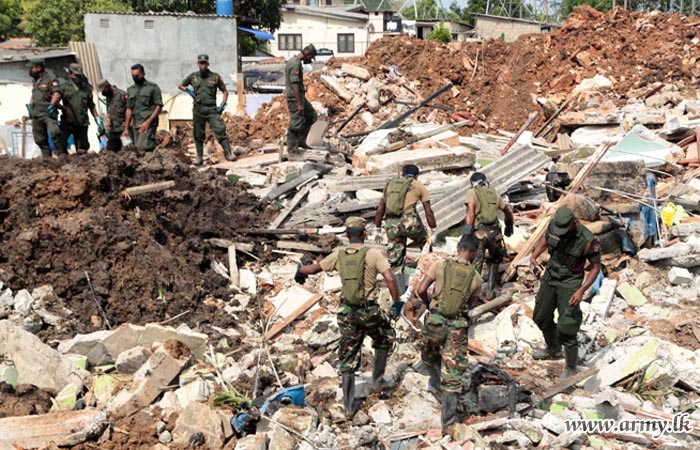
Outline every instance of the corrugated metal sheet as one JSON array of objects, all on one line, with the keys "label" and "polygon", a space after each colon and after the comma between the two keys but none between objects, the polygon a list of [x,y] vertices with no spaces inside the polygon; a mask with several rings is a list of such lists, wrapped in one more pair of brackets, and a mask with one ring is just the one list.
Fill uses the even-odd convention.
[{"label": "corrugated metal sheet", "polygon": [[105,15],[113,15],[136,16],[171,16],[176,17],[199,18],[207,19],[208,18],[238,18],[239,16],[232,15],[234,16],[211,14],[198,14],[191,12],[186,13],[164,12],[151,12],[143,13],[130,11],[132,12],[95,11],[91,11],[86,14]]},{"label": "corrugated metal sheet", "polygon": [[86,75],[94,90],[97,90],[96,84],[102,77],[100,66],[95,44],[91,42],[70,42],[69,45],[70,50],[76,54],[79,62],[83,67],[84,74]]}]

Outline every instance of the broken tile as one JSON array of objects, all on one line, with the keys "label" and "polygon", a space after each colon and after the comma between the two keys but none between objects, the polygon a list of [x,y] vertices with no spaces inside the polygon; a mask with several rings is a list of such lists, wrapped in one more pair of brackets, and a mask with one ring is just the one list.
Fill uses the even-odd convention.
[{"label": "broken tile", "polygon": [[646,297],[635,287],[626,282],[624,282],[618,285],[617,289],[620,294],[630,306],[641,306],[648,302],[647,301]]}]

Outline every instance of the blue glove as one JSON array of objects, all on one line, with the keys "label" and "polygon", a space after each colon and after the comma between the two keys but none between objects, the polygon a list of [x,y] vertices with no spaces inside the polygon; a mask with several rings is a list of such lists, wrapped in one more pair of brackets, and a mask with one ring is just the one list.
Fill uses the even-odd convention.
[{"label": "blue glove", "polygon": [[465,224],[463,230],[463,236],[468,236],[474,233],[474,226],[469,224]]},{"label": "blue glove", "polygon": [[185,92],[189,94],[195,101],[198,101],[199,99],[198,97],[189,86],[185,90]]},{"label": "blue glove", "polygon": [[404,302],[402,301],[397,301],[392,304],[391,309],[391,318],[392,320],[396,320],[400,315]]},{"label": "blue glove", "polygon": [[299,284],[304,284],[306,281],[308,277],[309,276],[305,274],[300,271],[301,267],[301,263],[297,265],[297,270],[294,277],[295,281]]},{"label": "blue glove", "polygon": [[223,102],[217,107],[215,107],[215,111],[220,115],[223,113],[227,104],[227,102]]},{"label": "blue glove", "polygon": [[53,119],[57,119],[58,117],[58,110],[55,104],[49,104],[47,108],[47,112],[49,117]]},{"label": "blue glove", "polygon": [[95,117],[95,121],[97,125],[98,129],[98,136],[102,136],[106,134],[106,132],[104,124],[104,119],[101,117]]},{"label": "blue glove", "polygon": [[33,105],[31,104],[27,104],[24,106],[26,106],[29,116],[31,117],[33,109]]}]

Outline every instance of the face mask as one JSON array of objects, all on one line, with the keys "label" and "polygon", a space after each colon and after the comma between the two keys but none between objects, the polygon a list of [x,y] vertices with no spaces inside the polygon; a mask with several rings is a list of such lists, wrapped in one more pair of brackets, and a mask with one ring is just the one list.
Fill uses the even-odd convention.
[{"label": "face mask", "polygon": [[199,69],[199,71],[200,75],[205,77],[206,76],[209,74],[209,69],[207,68],[203,68],[205,69]]},{"label": "face mask", "polygon": [[83,82],[83,81],[82,77],[78,77],[80,76],[71,79],[74,84],[76,84],[76,86],[82,86]]},{"label": "face mask", "polygon": [[34,79],[39,79],[40,77],[40,72],[35,72],[31,70],[29,70],[29,76]]},{"label": "face mask", "polygon": [[142,76],[132,76],[133,81],[137,84],[142,84],[145,80],[146,79]]}]

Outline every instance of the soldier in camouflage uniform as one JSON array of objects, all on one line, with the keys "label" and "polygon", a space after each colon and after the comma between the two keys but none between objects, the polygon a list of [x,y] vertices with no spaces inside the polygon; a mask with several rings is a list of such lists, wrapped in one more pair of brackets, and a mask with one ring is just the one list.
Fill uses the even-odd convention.
[{"label": "soldier in camouflage uniform", "polygon": [[300,152],[299,147],[307,149],[310,148],[306,142],[309,131],[312,125],[317,119],[317,115],[313,107],[305,97],[305,89],[303,79],[303,71],[302,62],[308,64],[316,57],[317,51],[313,44],[309,44],[303,49],[301,53],[290,58],[286,63],[285,68],[286,96],[290,118],[287,136],[287,150],[290,157],[298,156]]},{"label": "soldier in camouflage uniform", "polygon": [[[386,215],[385,228],[389,244],[388,251],[388,260],[395,274],[400,274],[403,270],[407,242],[410,238],[414,244],[421,247],[425,244],[428,235],[416,211],[416,205],[420,201],[424,207],[426,218],[431,229],[437,228],[436,221],[430,203],[430,196],[424,185],[418,180],[419,168],[411,163],[402,168],[402,177],[388,181],[375,216],[375,225],[379,228]],[[407,183],[406,190],[401,193],[396,193],[393,186],[399,186],[403,182]],[[392,207],[393,198],[396,194],[399,202],[398,208]]]},{"label": "soldier in camouflage uniform", "polygon": [[83,153],[90,149],[88,134],[89,122],[89,111],[92,115],[99,129],[104,130],[103,120],[97,113],[92,95],[92,87],[83,73],[82,65],[73,62],[69,67],[69,80],[61,85],[58,92],[61,100],[63,113],[61,125],[62,129],[63,147],[67,147],[67,140],[71,134],[74,138],[75,148],[78,153]]},{"label": "soldier in camouflage uniform", "polygon": [[[450,424],[457,423],[457,400],[463,389],[462,377],[467,367],[468,321],[467,312],[474,305],[480,295],[482,280],[472,264],[478,244],[474,236],[463,236],[458,245],[457,260],[444,260],[434,263],[420,283],[417,293],[420,299],[427,304],[430,312],[421,331],[421,357],[428,370],[429,376],[429,389],[442,401],[441,421],[444,432]],[[432,299],[428,296],[428,288],[435,282]]]},{"label": "soldier in camouflage uniform", "polygon": [[125,124],[125,129],[121,136],[129,136],[138,150],[143,151],[153,151],[156,146],[156,132],[158,125],[158,118],[163,106],[162,94],[158,85],[145,79],[145,68],[140,64],[136,64],[131,67],[132,78],[135,83],[127,89],[127,104]]},{"label": "soldier in camouflage uniform", "polygon": [[[557,359],[561,357],[561,349],[563,344],[566,364],[562,377],[568,377],[575,374],[578,357],[578,343],[577,336],[582,320],[580,305],[583,295],[594,283],[601,268],[601,247],[594,235],[584,226],[578,223],[571,209],[565,206],[559,208],[548,226],[546,234],[537,244],[531,256],[531,271],[535,271],[538,257],[547,249],[550,255],[546,269],[541,280],[541,286],[536,298],[533,319],[543,333],[547,346],[545,350],[534,352],[533,359]],[[586,261],[591,264],[589,273],[584,281]],[[553,317],[555,308],[558,312],[558,322],[554,324]]]},{"label": "soldier in camouflage uniform", "polygon": [[468,235],[473,233],[478,240],[479,244],[474,262],[477,272],[481,275],[484,261],[489,263],[488,285],[490,289],[486,296],[492,299],[496,286],[499,282],[498,275],[498,266],[502,261],[506,252],[497,215],[499,210],[503,212],[505,221],[505,227],[504,234],[508,237],[513,234],[514,220],[512,212],[502,197],[498,195],[495,189],[489,186],[485,174],[476,172],[471,175],[470,181],[472,188],[467,191],[465,202],[467,210],[463,234]]},{"label": "soldier in camouflage uniform", "polygon": [[122,149],[121,135],[124,130],[124,124],[126,113],[126,106],[127,96],[126,92],[114,85],[110,84],[108,80],[104,79],[98,82],[97,88],[106,99],[107,121],[107,125],[109,129],[107,133],[107,142],[106,149],[112,151],[118,151]]},{"label": "soldier in camouflage uniform", "polygon": [[[355,372],[360,368],[362,344],[366,335],[372,337],[375,354],[372,379],[375,388],[381,387],[383,377],[389,352],[395,339],[395,332],[388,318],[377,302],[377,275],[381,274],[385,280],[394,303],[400,303],[398,292],[391,269],[386,259],[379,250],[370,248],[364,246],[365,232],[365,220],[358,217],[351,217],[346,220],[346,232],[350,243],[349,247],[336,250],[318,263],[299,267],[294,280],[303,285],[308,275],[326,271],[339,271],[343,284],[340,307],[337,316],[341,337],[339,345],[340,372],[342,376],[345,412],[347,417],[352,417],[360,405],[355,400]],[[347,254],[354,255],[360,252],[364,252],[362,267],[357,266],[361,273],[360,277],[352,278]],[[348,288],[355,284],[359,290],[355,296]]]},{"label": "soldier in camouflage uniform", "polygon": [[[217,73],[210,71],[209,66],[209,57],[205,54],[201,54],[197,57],[199,70],[187,76],[179,86],[180,90],[188,93],[193,99],[193,130],[196,150],[197,154],[196,165],[201,165],[203,161],[203,152],[206,122],[208,122],[212,130],[223,149],[226,160],[231,161],[233,158],[225,124],[221,117],[227,103],[229,93],[221,76]],[[223,93],[222,103],[217,107],[216,102],[217,89]]]},{"label": "soldier in camouflage uniform", "polygon": [[57,122],[58,111],[55,104],[59,101],[58,93],[59,87],[59,82],[53,74],[45,69],[45,63],[43,59],[33,59],[27,65],[29,69],[29,75],[34,79],[31,99],[27,107],[32,123],[32,132],[36,145],[40,148],[43,158],[51,158],[51,152],[49,141],[49,132],[59,154],[65,154],[65,148],[61,146],[62,142],[60,129]]}]

